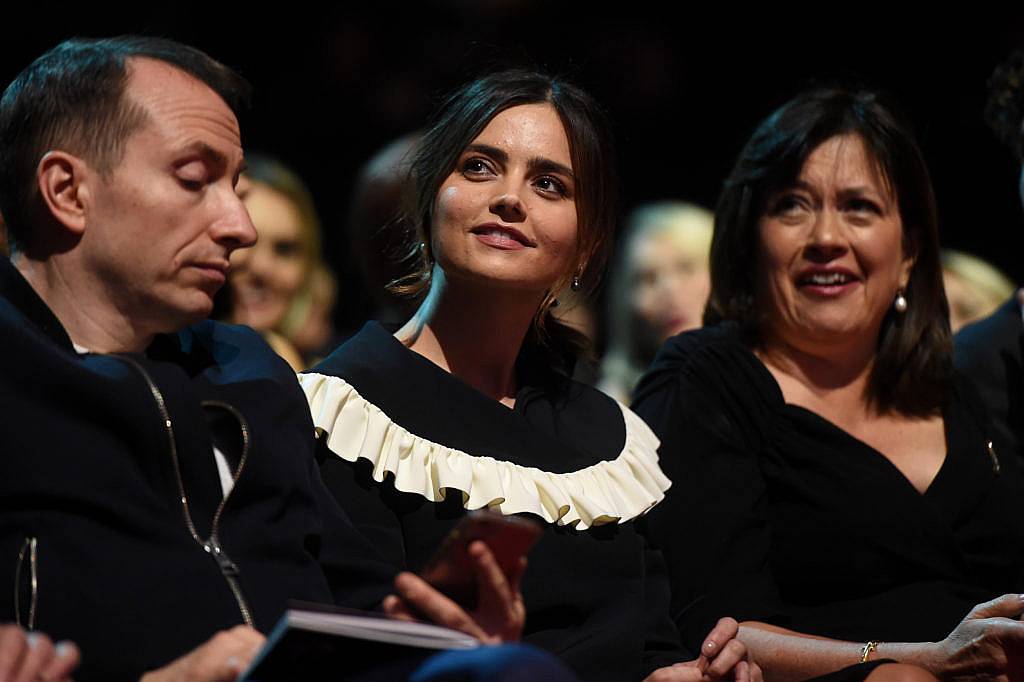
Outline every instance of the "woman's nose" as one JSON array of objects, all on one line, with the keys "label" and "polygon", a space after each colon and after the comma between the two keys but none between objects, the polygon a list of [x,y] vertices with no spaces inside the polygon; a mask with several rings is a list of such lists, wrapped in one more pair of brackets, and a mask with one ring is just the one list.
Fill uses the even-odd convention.
[{"label": "woman's nose", "polygon": [[806,249],[809,259],[817,261],[830,261],[845,253],[848,248],[843,227],[836,212],[826,209],[817,214],[807,241]]},{"label": "woman's nose", "polygon": [[517,192],[511,190],[507,190],[493,197],[490,207],[490,211],[506,222],[522,222],[526,217],[526,208]]}]

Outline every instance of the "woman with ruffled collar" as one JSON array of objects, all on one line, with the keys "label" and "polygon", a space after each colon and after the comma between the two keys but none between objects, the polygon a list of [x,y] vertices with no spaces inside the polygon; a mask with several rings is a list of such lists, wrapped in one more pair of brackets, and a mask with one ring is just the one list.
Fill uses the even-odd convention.
[{"label": "woman with ruffled collar", "polygon": [[583,340],[552,317],[557,291],[591,286],[604,263],[615,216],[612,148],[607,123],[591,97],[572,85],[532,72],[508,71],[477,79],[447,98],[411,160],[411,218],[419,231],[411,253],[419,269],[396,288],[411,294],[426,293],[421,307],[408,323],[393,333],[372,322],[302,379],[322,443],[324,480],[356,524],[396,566],[418,571],[467,509],[529,515],[546,526],[520,582],[527,615],[524,640],[558,654],[585,680],[700,679],[702,675],[760,679],[735,636],[735,622],[725,619],[710,634],[698,659],[688,662],[667,610],[668,598],[658,556],[649,552],[632,522],[662,500],[670,484],[657,465],[657,439],[630,410],[569,377]]}]

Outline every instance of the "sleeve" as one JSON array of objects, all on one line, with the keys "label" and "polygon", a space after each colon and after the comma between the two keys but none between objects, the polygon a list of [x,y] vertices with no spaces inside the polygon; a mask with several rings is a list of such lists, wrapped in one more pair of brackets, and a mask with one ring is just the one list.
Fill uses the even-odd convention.
[{"label": "sleeve", "polygon": [[[347,499],[342,472],[331,469],[317,471],[316,461],[311,459],[314,465],[310,476],[323,522],[322,540],[318,559],[329,583],[336,604],[368,610],[377,608],[385,596],[393,591],[394,577],[400,567],[387,559],[382,547],[368,539],[354,518],[346,512],[356,505],[338,505],[341,500]],[[338,460],[338,464],[348,464],[331,455],[329,461]]]},{"label": "sleeve", "polygon": [[669,615],[666,605],[670,600],[670,587],[665,563],[660,552],[647,545],[645,552],[644,609],[646,629],[643,659],[643,673],[645,677],[657,669],[696,658],[696,656],[682,646],[679,632]]},{"label": "sleeve", "polygon": [[320,463],[320,473],[326,487],[333,499],[360,533],[386,562],[397,571],[407,569],[405,545],[401,522],[391,506],[383,497],[386,484],[379,484],[372,479],[369,461],[360,459],[353,463],[340,458],[327,448],[325,439],[320,438],[317,447],[317,459]]},{"label": "sleeve", "polygon": [[763,366],[745,349],[730,349],[727,343],[698,344],[688,334],[671,341],[638,388],[634,409],[661,439],[660,464],[673,483],[664,501],[650,512],[641,525],[654,546],[664,551],[672,593],[671,612],[688,648],[695,651],[720,617],[784,623],[782,607],[769,564],[770,539],[766,485],[758,459],[768,416],[765,400],[756,397],[765,380]]}]

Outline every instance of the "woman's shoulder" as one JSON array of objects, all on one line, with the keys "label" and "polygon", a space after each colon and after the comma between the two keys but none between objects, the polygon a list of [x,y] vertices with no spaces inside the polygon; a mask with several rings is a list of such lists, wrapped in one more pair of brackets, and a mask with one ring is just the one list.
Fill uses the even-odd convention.
[{"label": "woman's shoulder", "polygon": [[671,338],[663,345],[651,366],[638,384],[634,397],[634,404],[639,404],[669,387],[679,387],[688,392],[729,401],[736,400],[743,401],[759,398],[773,402],[781,402],[781,394],[772,376],[743,340],[738,326],[726,321],[720,324],[683,333]]}]

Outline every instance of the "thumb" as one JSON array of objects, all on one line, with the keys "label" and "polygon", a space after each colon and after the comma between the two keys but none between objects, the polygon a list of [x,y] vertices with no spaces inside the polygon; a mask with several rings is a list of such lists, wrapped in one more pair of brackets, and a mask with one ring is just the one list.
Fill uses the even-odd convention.
[{"label": "thumb", "polygon": [[968,619],[980,619],[996,617],[1015,618],[1020,616],[1024,611],[1024,595],[1013,593],[1015,594],[1006,594],[984,603],[976,605],[967,616]]}]

